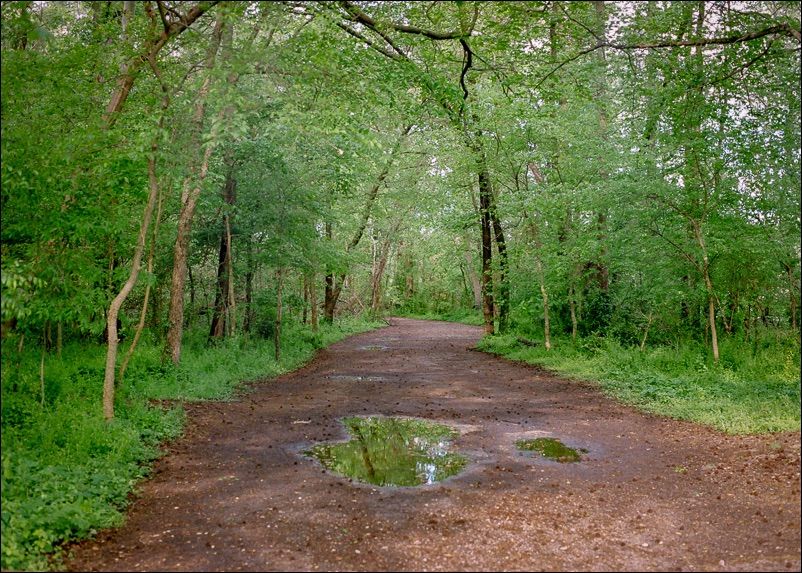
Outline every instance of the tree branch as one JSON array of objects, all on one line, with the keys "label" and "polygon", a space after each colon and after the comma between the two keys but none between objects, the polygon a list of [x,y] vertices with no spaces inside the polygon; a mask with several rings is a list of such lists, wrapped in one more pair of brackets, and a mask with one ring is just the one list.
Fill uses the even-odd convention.
[{"label": "tree branch", "polygon": [[624,51],[639,49],[656,49],[678,47],[688,47],[714,45],[727,45],[746,42],[772,35],[780,35],[793,37],[798,41],[802,41],[802,37],[799,31],[787,23],[782,23],[756,31],[728,36],[709,38],[702,38],[693,40],[670,41],[651,43],[642,43],[624,44],[601,41],[590,47],[583,50],[561,62],[550,71],[535,85],[535,90],[539,87],[550,77],[566,65],[589,53],[593,52],[599,49],[608,48]]},{"label": "tree branch", "polygon": [[[465,33],[456,31],[444,33],[420,28],[413,26],[391,22],[386,25],[397,31],[409,34],[420,35],[436,40],[460,39],[465,37]],[[354,21],[361,23],[375,30],[377,24],[375,20],[364,12],[357,6],[353,3],[347,0],[341,0],[340,5],[354,18]],[[476,14],[473,21],[476,22]],[[478,14],[478,7],[475,12]]]},{"label": "tree branch", "polygon": [[782,23],[752,32],[722,37],[706,38],[702,38],[694,40],[676,41],[671,41],[652,43],[618,44],[614,43],[604,42],[599,43],[591,49],[593,50],[607,47],[620,50],[643,49],[655,49],[671,47],[685,47],[715,45],[726,45],[750,41],[771,35],[781,35],[793,37],[798,41],[802,41],[802,37],[799,30],[797,30],[787,23]]}]

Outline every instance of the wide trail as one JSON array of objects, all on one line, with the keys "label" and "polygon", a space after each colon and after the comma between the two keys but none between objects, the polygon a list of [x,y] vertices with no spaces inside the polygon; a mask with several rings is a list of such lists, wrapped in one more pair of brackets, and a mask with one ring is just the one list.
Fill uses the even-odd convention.
[{"label": "wide trail", "polygon": [[[206,570],[657,570],[800,570],[800,433],[732,437],[698,425],[640,413],[609,398],[590,385],[561,379],[547,372],[472,350],[482,331],[459,324],[393,318],[389,327],[349,338],[325,349],[308,366],[274,380],[257,383],[236,402],[188,404],[188,430],[156,464],[153,477],[144,483],[123,527],[76,546],[69,567],[74,570],[139,571]],[[317,443],[348,438],[340,418],[369,415],[417,417],[450,425],[461,432],[453,445],[470,460],[462,473],[430,486],[392,488],[356,483],[324,469],[301,452]],[[515,440],[546,436],[587,451],[580,462],[562,464],[515,450]]]}]

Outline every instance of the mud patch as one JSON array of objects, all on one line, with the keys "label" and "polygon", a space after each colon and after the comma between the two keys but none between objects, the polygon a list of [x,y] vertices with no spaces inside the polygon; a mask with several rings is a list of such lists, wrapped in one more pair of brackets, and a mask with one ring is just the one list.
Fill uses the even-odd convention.
[{"label": "mud patch", "polygon": [[430,485],[459,473],[467,465],[467,457],[451,451],[453,439],[460,435],[458,431],[447,426],[418,419],[373,417],[351,417],[341,420],[353,438],[348,442],[321,444],[303,452],[307,456],[317,459],[324,467],[336,473],[361,482],[382,486],[411,486]]},{"label": "mud patch", "polygon": [[326,378],[333,381],[342,382],[380,382],[385,381],[385,378],[381,376],[365,375],[341,375],[330,375],[326,376]]}]

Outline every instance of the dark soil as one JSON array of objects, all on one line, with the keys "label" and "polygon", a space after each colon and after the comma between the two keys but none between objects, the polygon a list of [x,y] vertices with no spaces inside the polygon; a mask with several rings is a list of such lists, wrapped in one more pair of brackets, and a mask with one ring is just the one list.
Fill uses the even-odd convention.
[{"label": "dark soil", "polygon": [[[471,350],[481,330],[459,324],[393,319],[389,327],[349,338],[321,352],[309,366],[274,380],[257,383],[238,402],[189,404],[186,435],[172,444],[131,506],[125,526],[73,547],[70,570],[149,571],[196,570],[357,570],[390,571],[423,570],[594,570],[772,571],[800,570],[800,433],[732,437],[698,425],[644,414],[609,399],[589,385],[561,379],[545,371]],[[418,417],[451,425],[461,430],[454,446],[471,460],[463,472],[435,485],[410,488],[387,488],[355,483],[329,472],[299,453],[317,442],[346,439],[340,417],[374,415]],[[515,440],[553,436],[571,447],[588,449],[579,463],[561,464],[515,448]]]}]

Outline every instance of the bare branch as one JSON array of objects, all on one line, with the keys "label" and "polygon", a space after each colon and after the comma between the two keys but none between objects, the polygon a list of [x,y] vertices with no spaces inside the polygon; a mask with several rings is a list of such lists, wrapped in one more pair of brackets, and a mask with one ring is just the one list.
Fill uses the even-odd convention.
[{"label": "bare branch", "polygon": [[170,23],[166,16],[165,6],[161,0],[156,0],[156,4],[158,8],[161,20],[165,31],[169,33],[170,27]]}]

